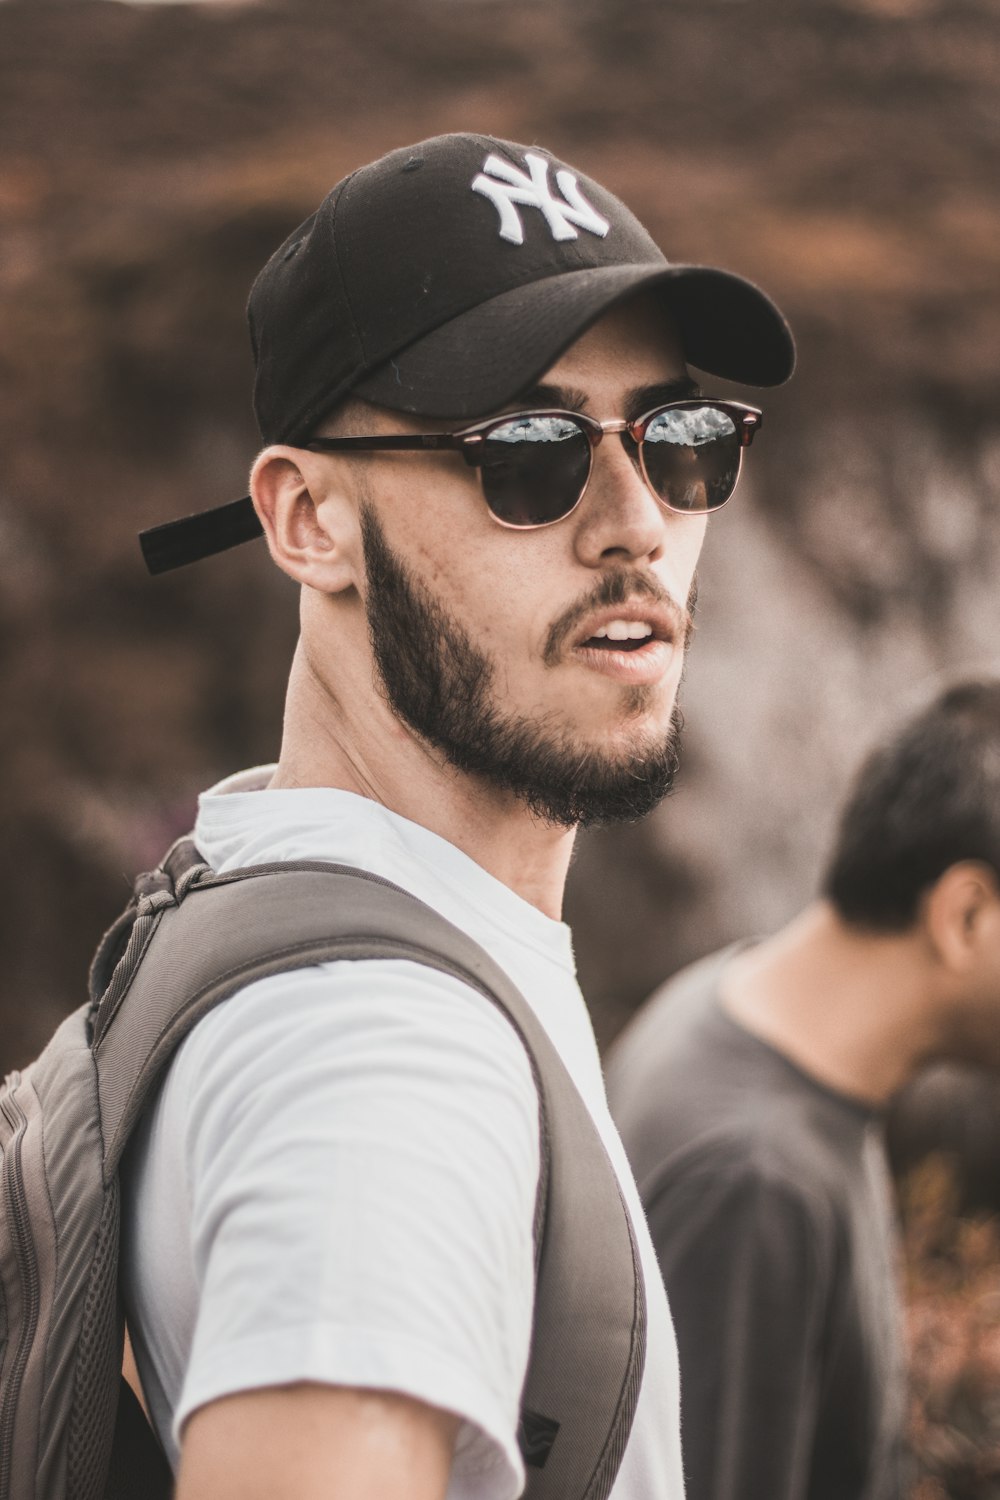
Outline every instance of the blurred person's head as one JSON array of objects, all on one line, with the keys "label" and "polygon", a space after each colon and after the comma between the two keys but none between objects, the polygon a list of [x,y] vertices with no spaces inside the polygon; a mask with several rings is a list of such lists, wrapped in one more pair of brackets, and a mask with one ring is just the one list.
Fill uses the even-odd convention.
[{"label": "blurred person's head", "polygon": [[973,1063],[1000,1070],[1000,678],[953,682],[876,747],[861,766],[841,812],[818,898],[771,936],[737,951],[723,977],[725,1007],[736,1020],[830,1087],[854,1097],[883,1104],[921,1069],[936,1062]]},{"label": "blurred person's head", "polygon": [[869,756],[858,773],[839,821],[835,842],[823,882],[823,891],[846,922],[870,930],[901,931],[913,924],[924,896],[949,868],[972,861],[1000,885],[1000,680],[984,679],[952,684]]},{"label": "blurred person's head", "polygon": [[952,684],[865,760],[842,814],[821,890],[843,923],[859,933],[888,937],[910,935],[923,949],[931,966],[949,981],[948,997],[955,1001],[950,1049],[971,1061],[1000,1062],[1000,680],[986,678]]}]

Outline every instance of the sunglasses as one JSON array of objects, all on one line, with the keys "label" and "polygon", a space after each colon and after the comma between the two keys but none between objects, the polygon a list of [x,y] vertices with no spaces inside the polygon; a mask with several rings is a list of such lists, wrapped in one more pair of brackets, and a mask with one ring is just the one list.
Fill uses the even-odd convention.
[{"label": "sunglasses", "polygon": [[762,411],[743,403],[693,398],[666,403],[632,420],[617,419],[600,422],[581,413],[564,410],[523,411],[447,433],[316,438],[303,446],[320,452],[457,450],[478,471],[486,504],[498,523],[516,529],[531,529],[553,524],[571,515],[583,498],[593,470],[595,451],[606,433],[617,433],[651,494],[670,512],[692,516],[717,510],[733,495],[740,473],[743,453],[762,424]]}]

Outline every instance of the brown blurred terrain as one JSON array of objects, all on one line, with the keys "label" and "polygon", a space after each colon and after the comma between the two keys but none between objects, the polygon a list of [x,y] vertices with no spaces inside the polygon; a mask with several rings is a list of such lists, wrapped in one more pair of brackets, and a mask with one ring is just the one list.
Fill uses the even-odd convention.
[{"label": "brown blurred terrain", "polygon": [[[108,0],[0,2],[0,803],[0,1059],[7,1067],[32,1055],[59,1015],[79,1001],[93,940],[127,897],[131,876],[191,819],[196,792],[227,771],[277,754],[283,678],[295,634],[295,594],[254,547],[159,581],[146,578],[134,539],[139,527],[240,494],[255,445],[243,305],[250,282],[269,252],[344,172],[386,149],[449,128],[474,128],[551,146],[616,189],[640,212],[672,258],[725,263],[763,283],[789,314],[800,340],[800,372],[789,389],[765,396],[766,426],[737,502],[713,523],[685,701],[689,732],[679,793],[646,825],[592,835],[580,848],[570,898],[582,977],[603,1042],[665,974],[717,943],[782,922],[810,893],[845,779],[870,741],[953,671],[1000,669],[997,498],[1000,487],[1000,0],[630,0],[289,0],[285,3],[130,6]],[[893,1136],[901,1163],[942,1142],[958,1153],[967,1207],[1000,1206],[1000,1111],[994,1086],[936,1075],[898,1111]],[[961,1494],[1000,1495],[996,1472]]]},{"label": "brown blurred terrain", "polygon": [[1000,1491],[1000,1313],[997,1268],[1000,1257],[1000,1222],[995,1215],[957,1215],[954,1178],[945,1159],[930,1155],[902,1182],[903,1238],[911,1372],[911,1435],[917,1470],[910,1500],[992,1500]]}]

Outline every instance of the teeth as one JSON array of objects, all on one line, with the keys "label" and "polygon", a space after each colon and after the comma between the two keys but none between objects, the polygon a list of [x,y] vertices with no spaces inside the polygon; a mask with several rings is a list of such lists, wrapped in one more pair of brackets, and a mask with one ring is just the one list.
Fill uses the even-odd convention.
[{"label": "teeth", "polygon": [[614,620],[599,628],[594,634],[594,638],[607,638],[611,640],[642,639],[652,635],[652,627],[647,622],[618,620]]}]

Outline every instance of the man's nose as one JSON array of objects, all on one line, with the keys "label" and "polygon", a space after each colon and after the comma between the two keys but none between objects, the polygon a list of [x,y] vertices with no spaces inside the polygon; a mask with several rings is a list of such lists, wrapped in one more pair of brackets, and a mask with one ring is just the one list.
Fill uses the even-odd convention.
[{"label": "man's nose", "polygon": [[595,448],[591,476],[578,512],[576,546],[579,559],[590,567],[602,566],[611,560],[656,562],[662,555],[670,520],[675,520],[650,491],[640,471],[634,442],[617,422]]}]

